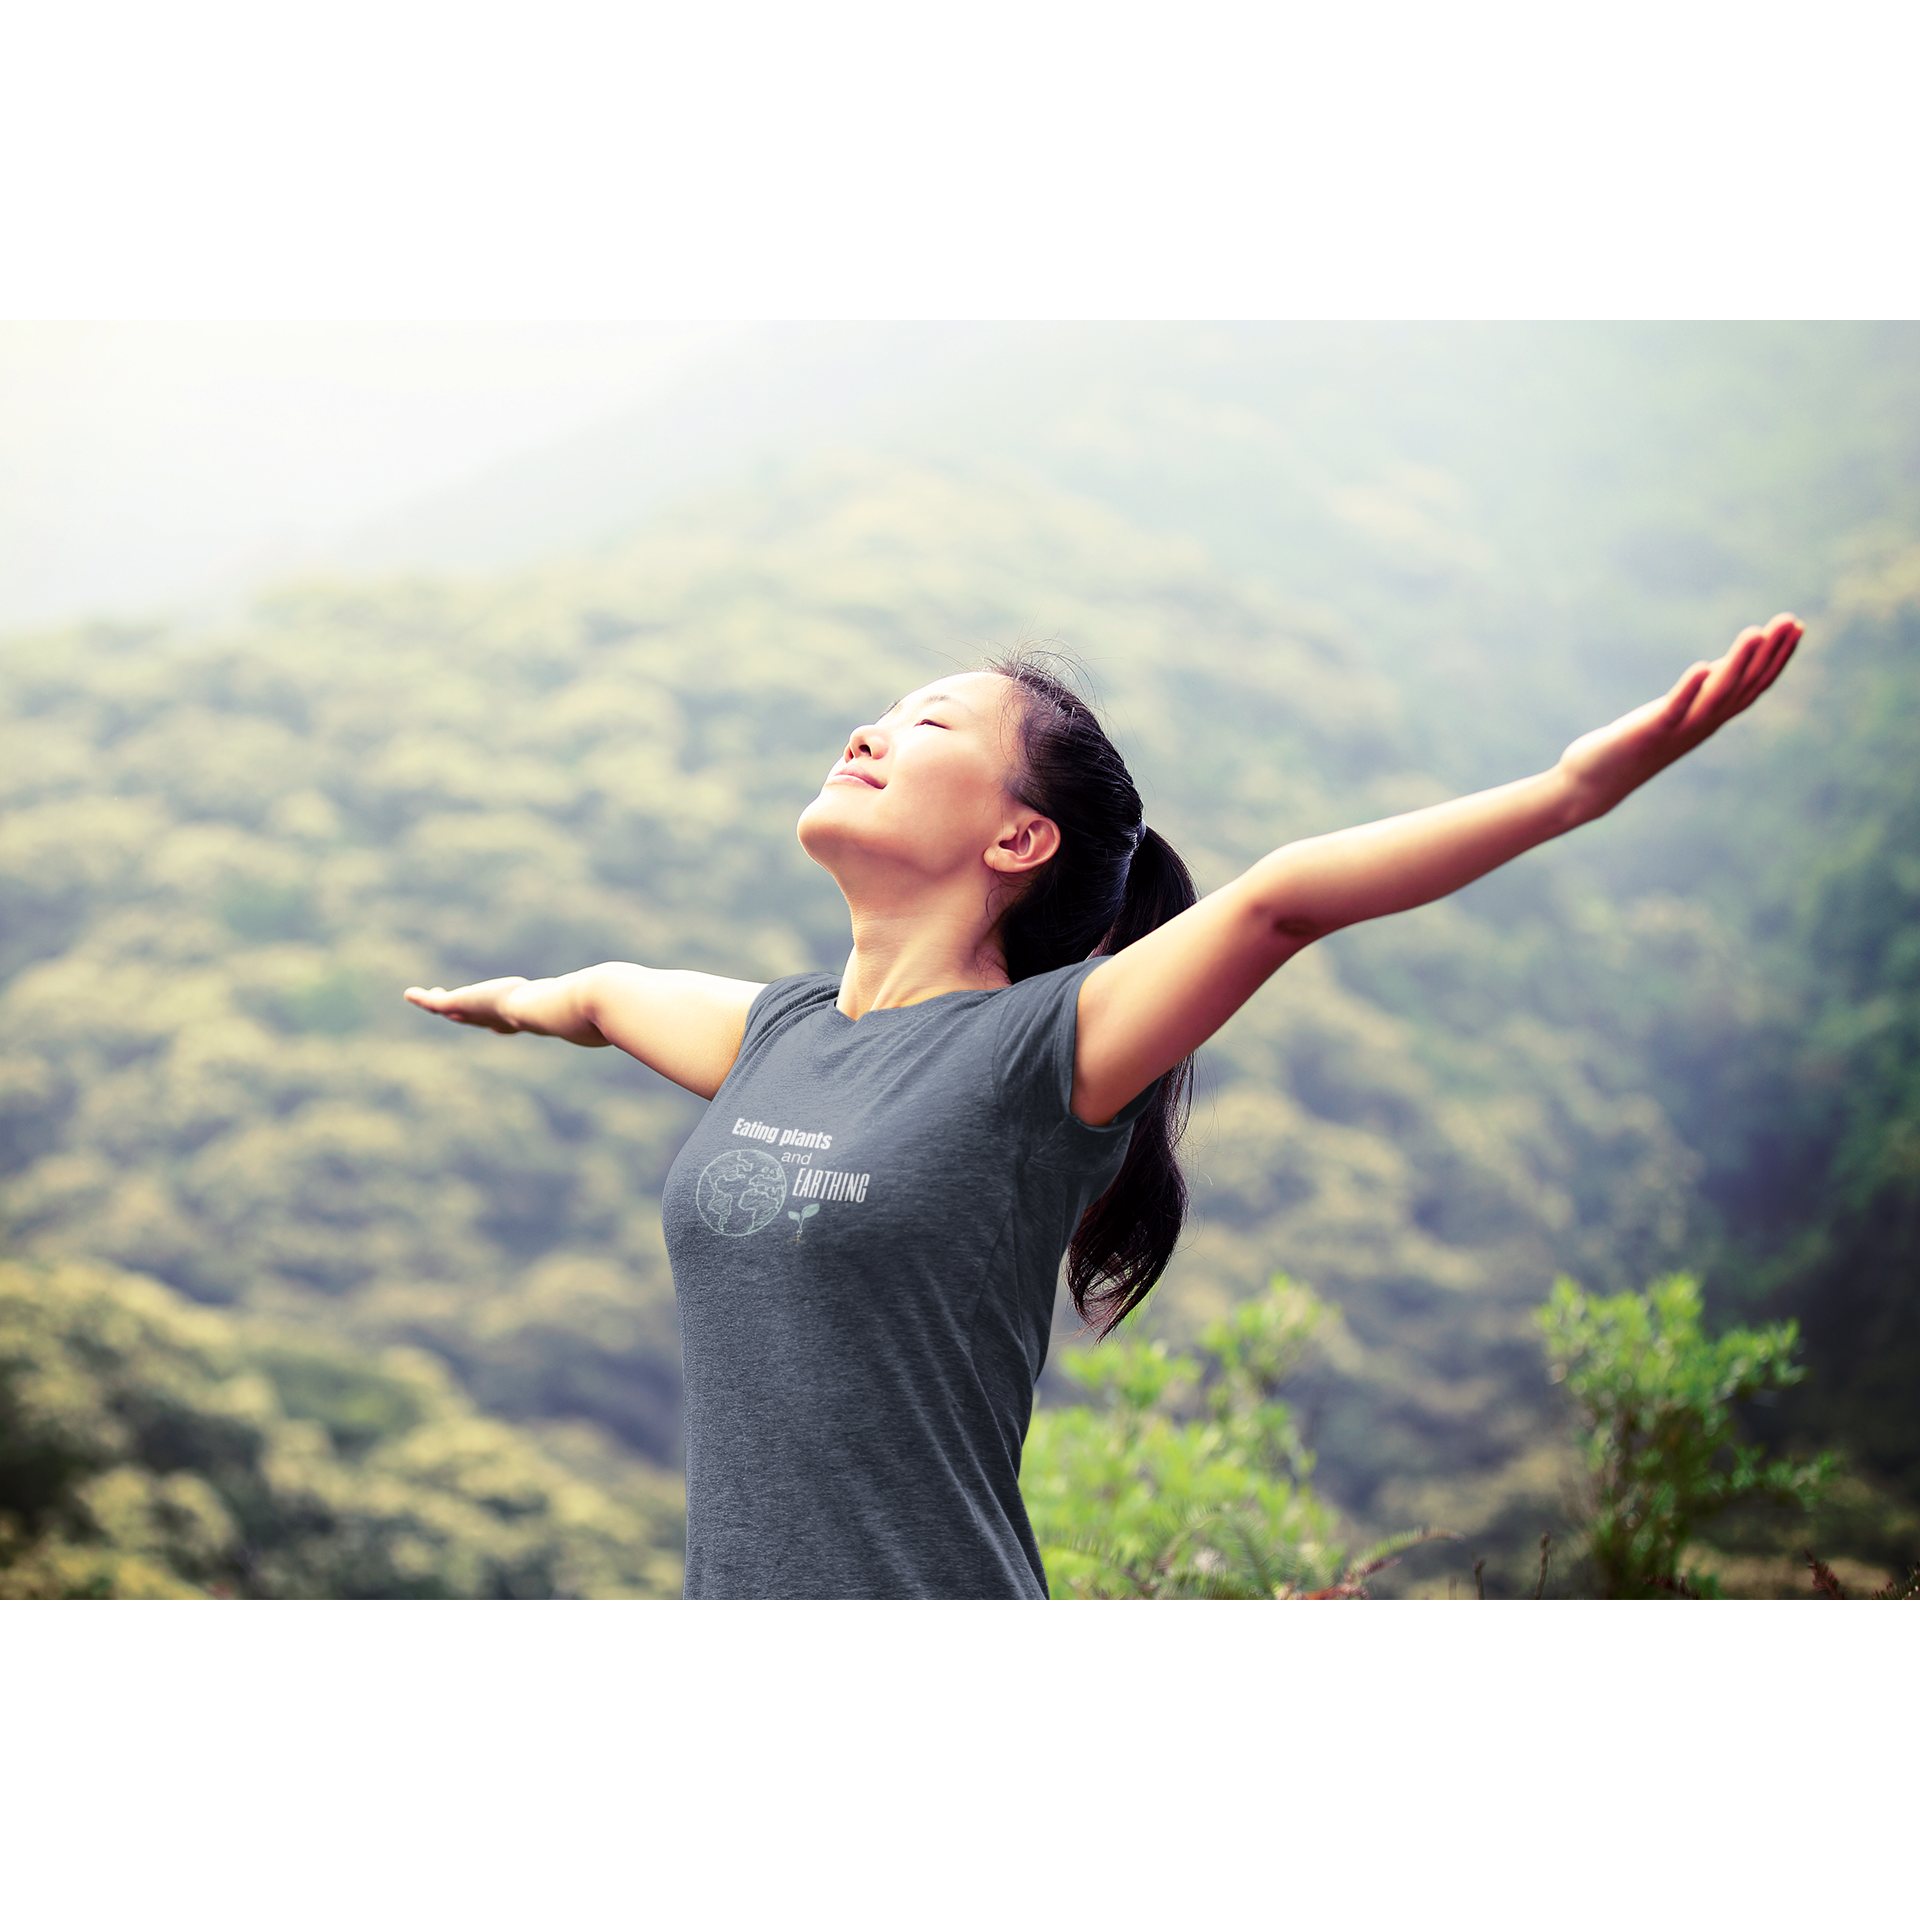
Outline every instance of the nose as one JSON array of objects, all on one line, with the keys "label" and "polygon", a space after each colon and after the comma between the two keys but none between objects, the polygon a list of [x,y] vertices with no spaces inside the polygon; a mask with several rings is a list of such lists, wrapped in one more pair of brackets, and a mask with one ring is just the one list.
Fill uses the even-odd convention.
[{"label": "nose", "polygon": [[843,757],[849,761],[859,758],[878,758],[884,751],[884,737],[878,729],[864,726],[854,729]]}]

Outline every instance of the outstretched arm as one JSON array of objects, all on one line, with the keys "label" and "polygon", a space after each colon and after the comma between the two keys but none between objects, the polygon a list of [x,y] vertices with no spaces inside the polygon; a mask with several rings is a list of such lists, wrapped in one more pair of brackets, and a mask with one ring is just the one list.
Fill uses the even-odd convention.
[{"label": "outstretched arm", "polygon": [[502,1034],[532,1032],[588,1047],[618,1046],[690,1092],[711,1100],[738,1055],[748,1012],[762,984],[682,971],[653,969],[612,961],[553,979],[500,978],[456,989],[410,987],[404,996],[409,1003],[456,1023],[477,1025]]},{"label": "outstretched arm", "polygon": [[1079,999],[1073,1110],[1083,1120],[1102,1125],[1130,1099],[1211,1036],[1292,954],[1340,927],[1417,907],[1450,894],[1528,849],[1602,815],[1754,702],[1781,672],[1803,632],[1796,618],[1780,614],[1765,628],[1748,628],[1720,660],[1694,666],[1667,695],[1574,742],[1551,771],[1413,813],[1295,843],[1268,856],[1243,875],[1119,954],[1087,978]]}]

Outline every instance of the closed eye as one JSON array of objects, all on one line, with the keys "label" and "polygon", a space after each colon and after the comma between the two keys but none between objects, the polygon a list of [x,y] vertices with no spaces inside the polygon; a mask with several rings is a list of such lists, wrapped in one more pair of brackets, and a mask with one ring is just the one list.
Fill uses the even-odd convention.
[{"label": "closed eye", "polygon": [[948,730],[943,723],[924,718],[915,724],[921,726],[930,726],[938,728],[940,730]]}]

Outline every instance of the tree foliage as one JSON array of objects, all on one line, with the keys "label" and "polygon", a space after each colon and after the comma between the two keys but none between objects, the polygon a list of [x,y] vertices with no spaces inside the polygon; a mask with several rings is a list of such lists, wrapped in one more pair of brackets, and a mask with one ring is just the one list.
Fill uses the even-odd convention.
[{"label": "tree foliage", "polygon": [[589,1434],[558,1432],[550,1445],[478,1411],[431,1355],[402,1349],[369,1355],[311,1333],[190,1305],[151,1279],[74,1263],[45,1266],[0,1262],[0,1597],[285,1597],[422,1598],[668,1595],[680,1586],[679,1503],[674,1483],[610,1459]]},{"label": "tree foliage", "polygon": [[1704,1333],[1699,1285],[1691,1275],[1675,1273],[1638,1292],[1596,1299],[1563,1275],[1539,1312],[1555,1379],[1565,1383],[1579,1411],[1587,1486],[1586,1545],[1597,1589],[1605,1598],[1640,1598],[1686,1590],[1682,1558],[1702,1526],[1739,1502],[1758,1499],[1808,1507],[1834,1471],[1830,1455],[1806,1463],[1764,1459],[1761,1447],[1740,1442],[1733,1409],[1760,1394],[1777,1392],[1805,1377],[1793,1357],[1800,1336],[1793,1322],[1732,1330],[1715,1340]]}]

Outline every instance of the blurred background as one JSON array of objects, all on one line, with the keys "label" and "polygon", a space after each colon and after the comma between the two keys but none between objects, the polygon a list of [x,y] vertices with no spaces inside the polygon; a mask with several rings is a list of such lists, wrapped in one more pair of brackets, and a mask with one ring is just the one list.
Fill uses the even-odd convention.
[{"label": "blurred background", "polygon": [[[1779,609],[1808,621],[1802,654],[1762,707],[1613,817],[1414,917],[1346,931],[1297,960],[1206,1050],[1189,1146],[1196,1217],[1148,1320],[1173,1345],[1284,1269],[1337,1307],[1295,1388],[1322,1493],[1357,1538],[1415,1524],[1454,1529],[1496,1593],[1528,1587],[1539,1532],[1563,1524],[1573,1452],[1532,1312],[1559,1272],[1606,1292],[1693,1270],[1715,1324],[1798,1317],[1809,1377],[1747,1419],[1770,1445],[1843,1456],[1815,1541],[1834,1560],[1893,1571],[1920,1554],[1920,438],[1920,329],[1908,324],[818,325],[766,327],[0,327],[0,1591],[605,1594],[679,1590],[678,1354],[656,1195],[696,1104],[623,1057],[453,1031],[402,1006],[401,987],[628,959],[767,977],[845,959],[840,896],[797,850],[792,824],[849,728],[910,686],[1020,638],[1057,643],[1082,660],[1161,829],[1212,888],[1281,841],[1522,775]],[[1712,1545],[1727,1569],[1777,1556],[1781,1541],[1730,1532]]]}]

